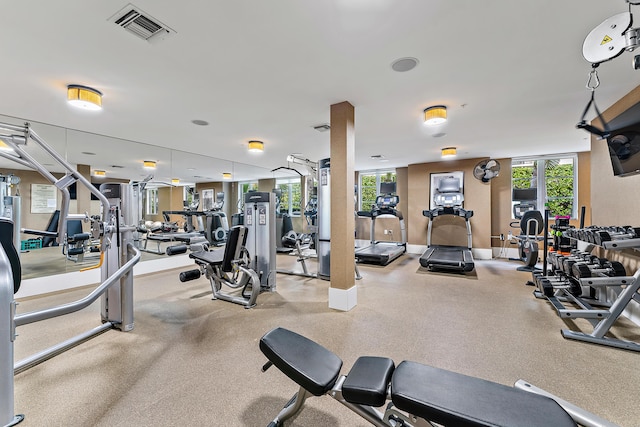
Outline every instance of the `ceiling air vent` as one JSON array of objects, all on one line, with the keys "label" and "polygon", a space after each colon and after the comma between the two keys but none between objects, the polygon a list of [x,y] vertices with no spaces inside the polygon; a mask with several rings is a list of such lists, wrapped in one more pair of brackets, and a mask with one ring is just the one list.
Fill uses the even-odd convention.
[{"label": "ceiling air vent", "polygon": [[320,132],[325,132],[331,129],[329,124],[322,124],[320,125],[313,126],[314,129]]},{"label": "ceiling air vent", "polygon": [[149,42],[158,40],[162,40],[176,32],[131,3],[129,4],[109,18],[109,21],[114,23],[140,38]]}]

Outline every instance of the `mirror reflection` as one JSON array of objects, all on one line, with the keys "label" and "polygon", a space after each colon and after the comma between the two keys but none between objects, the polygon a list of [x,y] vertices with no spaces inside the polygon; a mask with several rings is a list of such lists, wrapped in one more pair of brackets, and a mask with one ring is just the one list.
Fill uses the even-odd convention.
[{"label": "mirror reflection", "polygon": [[[167,257],[167,248],[181,245],[174,237],[162,237],[162,232],[196,233],[204,236],[208,243],[223,244],[222,230],[230,225],[232,216],[241,208],[238,202],[244,183],[271,182],[274,174],[267,169],[222,159],[159,147],[143,143],[88,133],[30,121],[31,127],[58,155],[71,164],[96,187],[105,182],[139,182],[142,196],[139,208],[141,221],[138,225],[137,243],[143,251],[143,261]],[[32,233],[54,228],[62,197],[58,190],[38,172],[0,156],[0,182],[2,186],[2,196],[18,196],[19,206],[20,229],[25,230],[19,237],[24,280],[90,268],[99,262],[99,251],[90,240],[90,222],[79,220],[69,221],[66,241],[59,243],[53,238]],[[72,184],[69,188],[71,198],[69,212],[75,214],[100,215],[101,203],[84,186]],[[27,144],[24,150],[57,178],[64,176],[63,168],[34,144]],[[0,115],[0,122],[23,126],[25,120]]]}]

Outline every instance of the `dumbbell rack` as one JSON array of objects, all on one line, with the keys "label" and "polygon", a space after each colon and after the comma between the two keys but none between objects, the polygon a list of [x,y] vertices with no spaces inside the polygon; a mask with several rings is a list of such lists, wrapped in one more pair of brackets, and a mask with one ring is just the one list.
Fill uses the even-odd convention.
[{"label": "dumbbell rack", "polygon": [[[566,338],[635,351],[640,351],[640,343],[610,337],[606,335],[632,299],[640,303],[640,295],[638,291],[640,287],[640,269],[632,276],[621,276],[611,277],[603,275],[599,277],[577,278],[581,286],[587,286],[597,289],[600,296],[604,296],[605,300],[600,299],[587,301],[587,299],[571,293],[568,287],[556,288],[551,296],[546,296],[539,290],[534,291],[534,295],[538,298],[546,298],[553,306],[561,318],[571,319],[580,318],[586,319],[593,327],[592,333],[577,332],[566,329],[561,330],[562,336]],[[620,250],[630,248],[640,250],[640,238],[606,241],[599,245],[587,241],[585,251],[589,252],[598,246],[608,250]],[[613,289],[618,298],[611,305],[606,302],[607,289]],[[578,307],[574,309],[565,308],[566,301]],[[594,308],[593,305],[603,306],[603,308]]]}]

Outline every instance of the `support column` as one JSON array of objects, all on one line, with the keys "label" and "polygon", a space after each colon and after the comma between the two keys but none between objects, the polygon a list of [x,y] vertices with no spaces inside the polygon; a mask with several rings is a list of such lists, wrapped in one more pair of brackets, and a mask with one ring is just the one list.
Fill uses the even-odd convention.
[{"label": "support column", "polygon": [[355,132],[354,127],[355,110],[351,104],[347,101],[337,104],[331,105],[330,115],[331,135],[330,141],[331,205],[331,255],[329,301],[329,308],[345,311],[351,310],[357,303],[357,291],[354,272],[355,264],[355,249],[354,185]]}]

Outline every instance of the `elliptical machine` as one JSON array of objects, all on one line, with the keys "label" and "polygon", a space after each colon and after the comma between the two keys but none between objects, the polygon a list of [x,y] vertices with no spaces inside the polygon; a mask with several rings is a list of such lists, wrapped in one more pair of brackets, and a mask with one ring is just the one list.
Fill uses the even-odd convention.
[{"label": "elliptical machine", "polygon": [[514,228],[519,228],[519,234],[514,237],[517,243],[519,258],[510,258],[510,260],[517,260],[522,261],[525,265],[517,268],[518,271],[532,272],[541,270],[535,266],[539,257],[539,247],[538,242],[543,240],[543,236],[540,236],[544,228],[544,220],[541,212],[535,209],[535,203],[537,195],[537,188],[530,188],[528,189],[514,189],[512,199],[520,203],[515,204],[513,208],[514,217],[519,221],[510,222],[510,226]]}]

